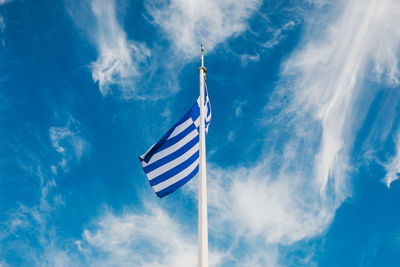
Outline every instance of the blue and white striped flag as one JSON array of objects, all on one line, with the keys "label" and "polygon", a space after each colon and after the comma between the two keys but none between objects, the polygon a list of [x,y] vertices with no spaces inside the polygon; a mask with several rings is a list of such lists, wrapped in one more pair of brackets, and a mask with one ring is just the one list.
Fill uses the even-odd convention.
[{"label": "blue and white striped flag", "polygon": [[[199,150],[200,98],[194,105],[166,134],[143,155],[139,156],[143,169],[146,174],[152,188],[159,198],[163,197],[175,191],[186,183],[197,174],[199,167]],[[211,107],[206,87],[205,85],[205,132],[207,133],[211,118]]]}]

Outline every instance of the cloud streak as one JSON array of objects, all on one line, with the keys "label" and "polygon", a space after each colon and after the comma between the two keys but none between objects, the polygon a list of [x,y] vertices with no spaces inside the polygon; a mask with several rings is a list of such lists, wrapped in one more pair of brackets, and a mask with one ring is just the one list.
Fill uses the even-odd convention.
[{"label": "cloud streak", "polygon": [[[6,25],[4,21],[4,18],[0,12],[0,40],[3,47],[5,44],[4,40],[1,35],[6,29]],[[0,0],[0,5],[2,5],[10,1],[4,0]]]},{"label": "cloud streak", "polygon": [[[355,138],[369,110],[369,106],[379,90],[384,90],[398,83],[398,66],[397,62],[400,44],[400,22],[396,14],[400,9],[400,4],[396,1],[368,0],[370,1],[341,1],[330,7],[330,13],[315,14],[306,19],[305,33],[298,47],[282,65],[281,78],[266,108],[266,113],[263,119],[268,127],[268,136],[265,140],[263,156],[251,167],[240,167],[229,169],[211,165],[209,172],[209,195],[210,225],[217,233],[223,233],[224,237],[250,247],[255,241],[261,250],[273,252],[275,243],[289,246],[299,241],[317,236],[323,233],[333,220],[336,210],[351,193],[350,180],[354,170],[351,160]],[[394,178],[391,174],[398,171],[398,162],[397,155],[389,166],[387,181]],[[273,266],[286,260],[279,258],[279,250],[275,261],[258,265]],[[222,231],[229,225],[233,230],[228,233]],[[231,250],[238,249],[238,245],[232,242]],[[365,79],[373,76],[373,81]],[[371,83],[381,85],[374,87]]]},{"label": "cloud streak", "polygon": [[6,24],[5,26],[4,20],[2,16],[0,16],[0,32],[3,32],[6,28]]},{"label": "cloud streak", "polygon": [[397,138],[395,141],[396,149],[396,153],[387,164],[385,164],[386,175],[384,179],[384,181],[388,187],[389,189],[391,184],[391,183],[400,178],[400,133],[397,133]]},{"label": "cloud streak", "polygon": [[[11,205],[5,211],[5,220],[0,222],[0,238],[1,242],[0,256],[6,259],[10,259],[10,255],[18,255],[20,262],[35,266],[64,266],[77,265],[76,254],[72,253],[67,244],[60,241],[52,216],[57,214],[58,208],[66,204],[63,199],[63,195],[57,187],[58,177],[60,167],[66,172],[86,154],[89,145],[81,136],[79,123],[71,117],[64,127],[53,126],[43,133],[47,141],[43,141],[40,134],[33,135],[27,142],[19,141],[25,145],[16,150],[16,160],[19,164],[21,172],[17,172],[15,179],[22,179],[32,197],[21,199]],[[28,144],[35,143],[35,150],[31,151]],[[58,159],[53,159],[58,153],[62,159],[57,163]],[[45,155],[50,155],[49,160]]]},{"label": "cloud streak", "polygon": [[[195,237],[183,231],[184,228],[164,211],[155,203],[153,203],[150,210],[150,204],[144,212],[139,213],[131,211],[127,211],[120,215],[116,215],[107,209],[102,216],[97,219],[92,225],[93,230],[85,229],[81,239],[76,242],[80,252],[86,257],[86,261],[92,265],[106,265],[130,266],[133,264],[139,266],[175,266],[179,267],[196,266],[197,262],[197,243]],[[220,261],[221,255],[213,253],[210,256],[210,265],[214,266]]]},{"label": "cloud streak", "polygon": [[199,45],[203,40],[206,44],[207,50],[211,51],[219,44],[225,41],[229,38],[238,36],[248,28],[247,20],[260,8],[262,1],[258,0],[247,0],[243,1],[225,0],[213,1],[209,0],[200,2],[193,0],[188,1],[180,0],[173,0],[168,2],[158,1],[147,2],[147,9],[153,19],[153,22],[160,27],[172,44],[172,48],[177,54],[182,55],[184,59],[191,59],[198,55]]},{"label": "cloud streak", "polygon": [[[199,55],[199,48],[201,41],[206,42],[207,51],[212,51],[216,45],[225,42],[228,38],[237,37],[248,29],[247,21],[260,7],[263,1],[257,0],[248,0],[240,2],[229,0],[209,1],[203,2],[174,0],[168,3],[157,0],[145,2],[148,20],[158,27],[169,41],[170,57],[165,57],[166,48],[162,48],[157,44],[147,44],[128,39],[127,35],[121,23],[118,19],[119,15],[115,1],[92,0],[88,2],[84,1],[78,4],[67,3],[70,15],[78,26],[84,30],[97,49],[98,55],[96,60],[90,64],[93,80],[98,83],[101,94],[105,96],[110,94],[125,99],[155,99],[163,98],[171,92],[179,90],[178,76],[182,68],[190,61]],[[251,61],[256,59],[250,57],[244,60]],[[205,4],[208,8],[201,8]],[[89,14],[86,10],[90,10]]]},{"label": "cloud streak", "polygon": [[115,5],[115,1],[93,0],[91,3],[91,9],[96,21],[96,31],[95,40],[99,55],[96,61],[92,63],[92,76],[94,81],[99,83],[99,88],[102,94],[106,95],[114,88],[120,92],[123,98],[132,98],[136,96],[135,80],[139,77],[146,62],[151,53],[145,44],[128,40],[126,34],[117,20]]},{"label": "cloud streak", "polygon": [[[68,171],[69,167],[68,165],[74,162],[79,162],[81,158],[84,154],[88,152],[89,148],[89,144],[80,136],[80,127],[78,122],[71,117],[68,121],[66,126],[62,127],[58,127],[54,126],[50,127],[49,132],[49,136],[53,147],[62,157],[58,164],[64,171]],[[56,166],[52,165],[52,169],[53,173],[57,174]]]},{"label": "cloud streak", "polygon": [[276,29],[273,30],[272,34],[272,38],[269,40],[264,44],[262,45],[269,49],[274,47],[279,44],[279,42],[286,38],[287,36],[287,32],[292,30],[295,25],[296,24],[292,21],[290,21],[286,23],[280,28]]},{"label": "cloud streak", "polygon": [[[388,86],[398,83],[398,68],[397,59],[399,54],[400,34],[398,29],[400,22],[396,17],[395,13],[400,10],[400,5],[395,1],[388,0],[384,1],[353,1],[343,4],[342,14],[337,17],[335,22],[324,31],[324,38],[308,44],[302,49],[294,54],[285,66],[284,71],[285,75],[293,75],[294,78],[290,84],[294,89],[295,98],[292,103],[293,111],[306,107],[309,113],[316,121],[321,123],[321,142],[319,152],[315,159],[315,173],[321,193],[326,192],[331,181],[336,194],[346,196],[345,179],[348,168],[348,154],[354,140],[356,130],[360,125],[377,90],[364,81],[364,76],[375,74],[377,81]],[[371,91],[366,95],[365,90]],[[370,65],[375,66],[371,70]],[[316,32],[321,30],[316,28]]]}]

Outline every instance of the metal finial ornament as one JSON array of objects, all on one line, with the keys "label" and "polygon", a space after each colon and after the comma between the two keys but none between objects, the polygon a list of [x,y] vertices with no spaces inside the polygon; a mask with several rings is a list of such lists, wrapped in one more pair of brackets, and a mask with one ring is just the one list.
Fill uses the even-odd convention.
[{"label": "metal finial ornament", "polygon": [[203,68],[204,74],[205,77],[205,73],[207,72],[207,70],[204,66],[204,42],[202,42],[201,45],[201,67],[199,68],[199,72],[201,68],[202,70]]}]

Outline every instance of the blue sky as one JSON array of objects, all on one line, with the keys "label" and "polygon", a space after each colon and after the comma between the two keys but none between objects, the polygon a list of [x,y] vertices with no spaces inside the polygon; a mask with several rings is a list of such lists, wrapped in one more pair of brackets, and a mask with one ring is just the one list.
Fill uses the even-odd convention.
[{"label": "blue sky", "polygon": [[172,126],[192,105],[198,96],[198,72],[201,40],[206,46],[207,81],[213,116],[207,139],[208,192],[210,265],[215,266],[398,266],[400,249],[400,90],[400,3],[396,0],[358,0],[346,1],[312,0],[296,1],[226,0],[114,1],[98,0],[68,1],[45,1],[0,0],[0,266],[197,266],[197,177],[171,195],[159,200],[151,190],[138,158]]}]

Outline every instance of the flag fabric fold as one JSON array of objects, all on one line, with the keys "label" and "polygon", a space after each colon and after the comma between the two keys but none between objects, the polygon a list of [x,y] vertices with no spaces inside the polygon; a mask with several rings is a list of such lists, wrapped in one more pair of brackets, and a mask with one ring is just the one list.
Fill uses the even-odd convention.
[{"label": "flag fabric fold", "polygon": [[[185,184],[198,173],[199,165],[199,137],[200,115],[200,97],[189,111],[155,144],[144,154],[139,157],[143,169],[147,177],[154,192],[161,198],[173,192]],[[206,85],[205,87],[204,104],[205,110],[204,114],[205,120],[205,131],[207,134],[211,118],[211,108]]]}]

